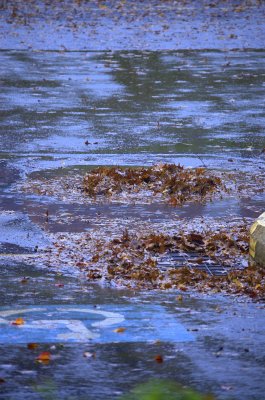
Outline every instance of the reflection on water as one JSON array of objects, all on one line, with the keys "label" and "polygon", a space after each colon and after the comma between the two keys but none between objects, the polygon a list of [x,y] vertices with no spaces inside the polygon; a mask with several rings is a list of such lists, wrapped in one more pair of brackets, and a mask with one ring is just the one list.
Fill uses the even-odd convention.
[{"label": "reflection on water", "polygon": [[[253,163],[262,165],[261,150],[264,146],[265,111],[264,107],[265,81],[264,52],[219,52],[201,51],[164,52],[50,53],[30,53],[15,51],[0,52],[1,93],[0,98],[1,131],[1,150],[10,156],[15,156],[24,168],[29,169],[58,166],[58,159],[66,164],[148,164],[161,161],[181,162],[187,165],[200,165],[201,161],[198,156],[202,156],[207,166],[253,168]],[[226,160],[232,157],[233,163]],[[50,160],[42,158],[48,155]]]}]

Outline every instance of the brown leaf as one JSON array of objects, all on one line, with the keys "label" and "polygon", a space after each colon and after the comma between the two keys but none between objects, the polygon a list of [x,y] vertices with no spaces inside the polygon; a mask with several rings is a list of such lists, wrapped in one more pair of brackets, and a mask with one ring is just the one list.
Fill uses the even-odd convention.
[{"label": "brown leaf", "polygon": [[28,343],[27,346],[28,349],[33,350],[37,349],[39,346],[39,344],[35,343]]},{"label": "brown leaf", "polygon": [[120,328],[117,328],[113,331],[116,333],[122,333],[127,329],[123,327],[118,327]]},{"label": "brown leaf", "polygon": [[154,358],[157,363],[163,363],[164,359],[163,361],[163,356],[161,355],[156,355]]}]

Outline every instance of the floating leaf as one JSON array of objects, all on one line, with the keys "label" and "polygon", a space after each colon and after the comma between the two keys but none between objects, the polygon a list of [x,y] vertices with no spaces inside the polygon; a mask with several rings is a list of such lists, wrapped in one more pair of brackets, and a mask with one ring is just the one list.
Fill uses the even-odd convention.
[{"label": "floating leaf", "polygon": [[122,333],[127,329],[123,327],[119,327],[115,329],[114,332],[117,333]]},{"label": "floating leaf", "polygon": [[37,356],[36,361],[38,361],[38,362],[46,364],[50,362],[51,358],[51,356],[50,352],[44,352],[40,353],[38,357]]},{"label": "floating leaf", "polygon": [[11,322],[12,325],[16,325],[19,326],[24,324],[25,322],[23,318],[21,317],[18,318],[14,321]]}]

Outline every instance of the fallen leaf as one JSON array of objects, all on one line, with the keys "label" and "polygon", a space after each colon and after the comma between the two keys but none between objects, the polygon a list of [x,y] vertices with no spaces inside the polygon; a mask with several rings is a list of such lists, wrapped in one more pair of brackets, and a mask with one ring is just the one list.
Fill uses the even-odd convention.
[{"label": "fallen leaf", "polygon": [[164,359],[163,361],[163,356],[161,355],[156,355],[154,358],[157,363],[163,363]]},{"label": "fallen leaf", "polygon": [[37,356],[36,361],[40,362],[41,363],[47,364],[51,360],[51,356],[50,352],[43,352],[41,353],[40,353],[38,357]]},{"label": "fallen leaf", "polygon": [[36,343],[28,343],[27,346],[28,349],[33,350],[34,350],[40,346]]},{"label": "fallen leaf", "polygon": [[23,325],[25,323],[23,318],[21,317],[18,318],[14,321],[11,322],[12,325],[18,325],[16,326]]},{"label": "fallen leaf", "polygon": [[178,287],[179,290],[183,291],[187,291],[187,287],[184,285],[180,284]]},{"label": "fallen leaf", "polygon": [[127,329],[123,327],[118,327],[120,328],[117,328],[113,331],[116,333],[122,333]]}]

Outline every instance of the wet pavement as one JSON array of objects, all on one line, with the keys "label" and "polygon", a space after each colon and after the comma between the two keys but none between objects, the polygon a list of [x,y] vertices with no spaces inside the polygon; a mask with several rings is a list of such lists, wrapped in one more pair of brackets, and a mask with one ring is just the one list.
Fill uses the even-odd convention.
[{"label": "wet pavement", "polygon": [[[265,121],[264,104],[265,84],[264,51],[257,50],[224,52],[220,51],[120,52],[34,52],[8,50],[0,52],[1,91],[0,98],[1,112],[0,228],[1,240],[0,341],[0,376],[5,382],[0,385],[0,399],[40,399],[49,396],[53,399],[116,399],[138,383],[154,378],[166,378],[190,386],[204,393],[211,392],[219,399],[262,399],[264,391],[264,304],[252,302],[246,298],[185,292],[136,291],[88,283],[83,274],[74,267],[59,265],[44,266],[36,254],[50,243],[52,233],[67,232],[84,232],[106,226],[107,231],[113,221],[130,219],[158,224],[164,221],[179,223],[179,218],[253,219],[264,210],[264,195],[225,198],[213,203],[189,205],[179,208],[161,204],[86,204],[20,191],[19,185],[29,179],[63,178],[67,174],[79,174],[89,167],[97,165],[150,165],[160,162],[180,163],[186,166],[205,166],[221,170],[264,174],[264,131]],[[41,351],[50,351],[52,360],[47,364],[37,363],[36,359]],[[32,255],[33,263],[23,262],[22,254]],[[18,327],[11,322],[22,316],[25,323]],[[39,348],[28,349],[29,342],[38,342]],[[165,361],[160,364],[154,359],[159,354]],[[45,213],[49,208],[49,222]]]},{"label": "wet pavement", "polygon": [[217,52],[213,51],[193,52],[181,52],[63,53],[30,53],[18,51],[2,51],[0,55],[1,75],[1,150],[4,158],[13,160],[12,166],[28,173],[40,169],[66,167],[70,165],[133,165],[152,164],[156,162],[179,162],[187,166],[198,166],[204,163],[208,167],[251,170],[264,167],[264,156],[261,152],[264,145],[264,52]]},{"label": "wet pavement", "polygon": [[[2,264],[1,319],[1,373],[6,382],[1,387],[1,399],[42,398],[39,389],[47,392],[51,398],[83,398],[110,399],[117,398],[137,383],[147,381],[151,378],[166,378],[194,387],[203,392],[214,392],[219,399],[227,398],[260,399],[263,395],[264,355],[263,350],[264,305],[242,302],[230,297],[216,296],[201,296],[185,293],[181,302],[176,300],[176,293],[143,292],[137,293],[86,284],[80,277],[62,275],[53,270],[45,271],[39,267],[33,268],[13,261]],[[36,362],[36,358],[43,351],[50,351],[52,359],[46,366]],[[13,326],[9,323],[22,316],[26,323],[21,326]],[[37,349],[28,349],[27,344],[34,341],[40,345]],[[154,359],[158,354],[163,356],[164,363],[157,363]],[[125,327],[125,332],[114,332],[117,327]]]}]

